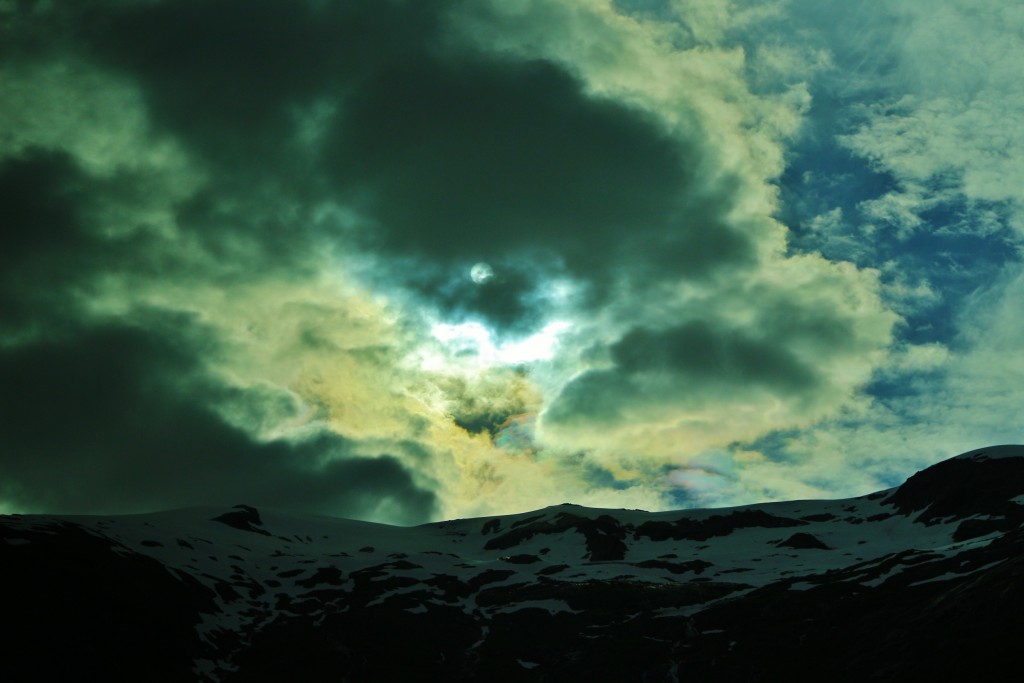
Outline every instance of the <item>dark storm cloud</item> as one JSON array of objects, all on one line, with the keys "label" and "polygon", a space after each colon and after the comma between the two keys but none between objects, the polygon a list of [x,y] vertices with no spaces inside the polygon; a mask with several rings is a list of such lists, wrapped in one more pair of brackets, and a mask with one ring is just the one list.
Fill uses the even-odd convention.
[{"label": "dark storm cloud", "polygon": [[[634,279],[702,275],[753,257],[752,239],[726,221],[732,187],[703,188],[694,173],[704,159],[698,143],[686,144],[648,114],[620,102],[588,95],[579,79],[554,62],[489,55],[458,36],[445,22],[452,3],[187,0],[178,2],[89,4],[89,11],[60,8],[64,24],[81,24],[59,33],[61,46],[135,80],[141,86],[152,122],[172,132],[213,169],[208,186],[178,208],[178,227],[193,229],[214,251],[234,234],[249,238],[272,263],[291,253],[295,264],[325,240],[351,252],[351,236],[312,226],[308,211],[319,201],[339,202],[359,212],[365,224],[358,243],[383,257],[386,275],[454,316],[476,315],[505,330],[529,325],[536,313],[526,302],[545,278],[566,272],[586,284],[593,303],[601,303],[611,284],[625,274]],[[537,264],[532,269],[510,268],[503,283],[450,295],[463,267],[480,259],[493,263],[508,259]],[[300,144],[302,126],[309,124],[320,138],[311,147]],[[408,268],[395,265],[410,256],[423,266]],[[320,106],[316,124],[302,123]]]},{"label": "dark storm cloud", "polygon": [[55,512],[125,512],[193,505],[247,503],[329,514],[358,517],[388,504],[392,520],[411,523],[426,521],[434,511],[434,495],[416,486],[411,476],[394,457],[362,458],[351,456],[351,444],[337,435],[323,433],[299,442],[279,440],[262,442],[227,422],[209,407],[227,390],[213,382],[196,367],[194,351],[174,339],[133,328],[111,326],[80,331],[76,336],[0,351],[0,410],[5,426],[0,438],[0,495],[22,509]]},{"label": "dark storm cloud", "polygon": [[83,298],[97,276],[132,277],[148,284],[214,276],[144,231],[105,233],[102,210],[134,201],[146,182],[126,172],[107,179],[90,176],[69,153],[31,148],[0,161],[0,199],[4,228],[0,233],[0,307],[4,343],[0,357],[0,500],[19,509],[55,512],[124,512],[200,504],[251,503],[354,517],[373,515],[399,522],[424,522],[435,512],[434,494],[419,487],[395,456],[354,457],[352,443],[328,432],[299,441],[262,441],[224,419],[218,409],[227,406],[251,425],[279,423],[290,402],[279,391],[227,387],[206,376],[202,368],[217,355],[215,335],[167,312],[134,309],[124,321],[94,323]]},{"label": "dark storm cloud", "polygon": [[7,268],[33,256],[38,252],[52,249],[54,244],[63,245],[82,241],[82,228],[77,209],[82,202],[80,185],[82,181],[70,159],[65,154],[36,151],[23,158],[7,159],[0,166],[0,203],[4,208],[5,229],[0,234],[0,262]]},{"label": "dark storm cloud", "polygon": [[662,330],[635,328],[610,347],[612,368],[586,372],[566,385],[545,416],[554,423],[571,424],[578,421],[620,421],[638,417],[637,412],[673,406],[681,410],[719,400],[723,396],[748,394],[767,388],[777,395],[792,399],[811,394],[827,381],[775,340],[752,336],[751,331],[720,328],[702,320]]},{"label": "dark storm cloud", "polygon": [[142,84],[153,118],[185,137],[197,151],[214,161],[234,166],[233,172],[265,172],[292,135],[295,108],[311,103],[318,96],[343,94],[346,89],[391,60],[412,60],[436,38],[440,14],[448,3],[395,0],[331,2],[264,0],[177,0],[162,3],[116,4],[82,31],[88,51],[113,68],[133,76]]},{"label": "dark storm cloud", "polygon": [[611,256],[604,251],[628,230],[646,232],[670,219],[677,207],[674,198],[685,182],[685,164],[674,144],[651,121],[621,105],[587,99],[576,80],[551,63],[499,61],[476,55],[461,55],[462,59],[440,59],[397,65],[361,87],[341,117],[331,153],[335,176],[340,185],[366,195],[372,211],[387,228],[382,240],[389,249],[418,251],[440,260],[486,257],[529,247],[548,247],[567,257],[572,265]]},{"label": "dark storm cloud", "polygon": [[51,42],[33,41],[25,59],[69,58],[93,63],[138,85],[154,130],[169,133],[185,145],[207,177],[202,186],[176,207],[176,226],[202,240],[205,250],[226,261],[242,239],[247,243],[247,267],[301,269],[312,251],[322,247],[322,237],[348,251],[351,246],[335,235],[322,235],[312,228],[311,207],[334,194],[320,164],[320,154],[303,144],[303,125],[316,106],[335,107],[355,85],[392,60],[412,60],[437,39],[439,17],[446,3],[422,3],[388,0],[377,2],[283,2],[279,0],[180,0],[151,3],[94,2],[85,7],[63,5],[37,22],[57,33]]},{"label": "dark storm cloud", "polygon": [[748,337],[746,332],[717,329],[704,322],[691,322],[675,328],[657,331],[638,329],[631,331],[612,347],[612,356],[618,368],[627,373],[654,372],[682,373],[696,379],[701,378],[732,383],[772,384],[791,390],[805,389],[813,383],[812,374],[792,356],[772,342]]},{"label": "dark storm cloud", "polygon": [[[360,86],[340,116],[328,144],[327,162],[339,191],[381,226],[369,243],[388,252],[417,255],[450,267],[482,260],[494,263],[508,257],[535,263],[534,283],[563,271],[584,281],[599,302],[611,283],[627,271],[633,276],[700,275],[751,256],[749,240],[721,220],[729,207],[725,196],[695,190],[694,169],[702,160],[698,149],[669,136],[652,117],[622,104],[587,96],[581,83],[558,66],[546,61],[515,62],[476,54],[460,54],[395,65]],[[468,297],[464,302],[498,325],[508,325],[528,288],[524,281],[517,290],[494,287],[494,293],[508,293],[506,299]]]},{"label": "dark storm cloud", "polygon": [[145,230],[106,234],[100,215],[109,206],[129,206],[143,202],[147,191],[145,179],[126,172],[106,179],[91,177],[68,152],[31,148],[16,156],[0,159],[0,287],[0,313],[4,322],[0,336],[34,333],[76,325],[82,318],[81,294],[89,289],[90,281],[97,276],[119,274],[172,280],[197,274],[184,255]]},{"label": "dark storm cloud", "polygon": [[[181,144],[191,157],[188,172],[204,177],[189,197],[176,198],[175,224],[225,263],[242,239],[246,242],[248,267],[300,268],[323,242],[310,217],[313,205],[332,198],[335,191],[320,165],[321,155],[303,141],[303,128],[317,106],[334,107],[358,84],[393,61],[413,61],[438,41],[439,21],[447,3],[392,0],[358,2],[187,0],[136,3],[114,0],[53,3],[21,2],[6,10],[0,25],[0,65],[27,69],[58,64],[65,74],[99,69],[107,81],[139,91],[149,132]],[[10,91],[1,107],[26,107]],[[117,118],[121,111],[92,110],[87,115]],[[114,178],[113,192],[139,178]],[[351,250],[338,235],[325,235],[336,247]],[[23,111],[13,117],[15,123],[31,115]],[[57,106],[78,105],[57,101]]]},{"label": "dark storm cloud", "polygon": [[53,301],[53,292],[68,284],[78,273],[77,265],[68,255],[89,248],[91,241],[86,234],[81,214],[83,179],[66,154],[36,151],[22,158],[8,159],[0,162],[0,222],[4,223],[0,235],[0,315],[7,333],[24,328],[40,317],[52,317],[60,305]]}]

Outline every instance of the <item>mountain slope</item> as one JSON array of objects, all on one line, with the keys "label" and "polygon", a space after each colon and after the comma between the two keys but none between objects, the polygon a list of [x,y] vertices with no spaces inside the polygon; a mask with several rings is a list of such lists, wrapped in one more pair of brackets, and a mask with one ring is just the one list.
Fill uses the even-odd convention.
[{"label": "mountain slope", "polygon": [[822,680],[910,680],[961,675],[998,681],[1024,631],[1024,447],[1004,446],[973,451],[926,469],[895,489],[847,500],[786,502],[727,509],[652,513],[561,505],[525,514],[443,522],[408,528],[265,511],[241,505],[229,510],[193,509],[122,517],[0,516],[0,553],[8,624],[19,625],[0,647],[0,661],[7,680],[80,679],[85,672],[109,681],[450,680]]}]

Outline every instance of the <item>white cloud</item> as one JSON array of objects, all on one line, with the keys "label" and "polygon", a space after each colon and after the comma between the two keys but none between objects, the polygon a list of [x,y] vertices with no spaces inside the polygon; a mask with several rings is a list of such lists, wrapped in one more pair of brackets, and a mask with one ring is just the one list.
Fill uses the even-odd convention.
[{"label": "white cloud", "polygon": [[[874,161],[880,169],[891,172],[903,186],[905,198],[889,197],[889,206],[902,204],[912,216],[936,200],[948,199],[951,189],[969,200],[1012,203],[1016,212],[1015,228],[1023,232],[1021,187],[1024,182],[1024,93],[1019,86],[1019,65],[1024,59],[1024,44],[1019,35],[1024,26],[1024,9],[1013,3],[978,2],[974,0],[907,1],[887,7],[897,25],[891,50],[891,71],[879,75],[887,86],[886,99],[868,105],[864,125],[843,139],[850,149]],[[904,215],[899,222],[906,224],[911,215]]]},{"label": "white cloud", "polygon": [[[490,329],[478,322],[470,322],[454,324],[438,323],[431,327],[431,334],[446,346],[449,353],[456,355],[469,354],[475,362],[484,367],[499,365],[512,366],[527,363],[550,360],[555,354],[559,341],[559,336],[572,325],[566,321],[555,321],[545,325],[537,332],[516,340],[496,342]],[[436,357],[429,363],[434,366],[443,365],[449,362],[446,357]]]}]

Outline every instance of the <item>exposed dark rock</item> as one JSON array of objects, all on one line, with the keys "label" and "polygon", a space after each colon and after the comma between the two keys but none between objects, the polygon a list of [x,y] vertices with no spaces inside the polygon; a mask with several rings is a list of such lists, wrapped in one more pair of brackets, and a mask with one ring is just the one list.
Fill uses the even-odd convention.
[{"label": "exposed dark rock", "polygon": [[296,581],[297,585],[309,588],[319,585],[341,585],[344,581],[343,571],[334,566],[319,567],[312,576]]},{"label": "exposed dark rock", "polygon": [[696,560],[685,562],[669,562],[661,560],[648,560],[639,563],[635,566],[643,568],[658,568],[665,569],[674,574],[681,574],[691,572],[699,574],[709,567],[713,566],[712,563],[701,560]]},{"label": "exposed dark rock", "polygon": [[1004,515],[1019,514],[1020,507],[1009,501],[1015,497],[1024,494],[1024,457],[1014,457],[987,459],[981,455],[971,458],[956,458],[941,462],[912,476],[882,503],[894,506],[897,511],[906,515],[920,511],[916,521],[928,524],[947,517],[965,517],[979,514]]},{"label": "exposed dark rock", "polygon": [[114,681],[139,680],[164,681],[191,681],[191,661],[202,653],[194,631],[202,613],[215,611],[214,594],[188,575],[170,573],[162,564],[66,522],[35,532],[22,532],[17,536],[31,542],[13,545],[0,539],[0,565],[4,572],[3,617],[13,628],[6,629],[2,644],[2,676],[8,681],[81,681],[86,674],[93,680]]},{"label": "exposed dark rock", "polygon": [[754,527],[775,528],[793,527],[807,525],[806,521],[775,516],[760,510],[742,510],[726,515],[715,515],[703,520],[694,520],[684,516],[675,522],[657,521],[648,521],[638,526],[635,533],[637,537],[647,537],[655,541],[678,540],[704,541],[716,537],[728,535],[737,529]]},{"label": "exposed dark rock", "polygon": [[549,584],[531,584],[520,582],[480,590],[475,597],[476,604],[481,607],[489,607],[539,598],[532,597],[541,586],[548,586]]},{"label": "exposed dark rock", "polygon": [[998,532],[1007,532],[1020,527],[1023,521],[1020,514],[1011,516],[983,519],[967,519],[959,524],[953,535],[954,541],[963,541]]},{"label": "exposed dark rock", "polygon": [[[209,679],[227,681],[331,680],[528,681],[823,681],[1009,680],[1024,631],[1024,506],[1014,503],[1013,469],[987,459],[965,465],[935,479],[922,478],[886,495],[892,511],[866,519],[850,504],[844,520],[822,513],[791,520],[754,508],[712,515],[702,520],[648,521],[635,528],[610,514],[561,508],[523,518],[500,534],[503,518],[488,531],[492,538],[451,539],[439,524],[422,538],[443,537],[443,552],[418,544],[366,568],[370,556],[318,551],[308,534],[241,545],[222,527],[205,542],[153,520],[136,548],[105,537],[120,524],[116,518],[94,522],[91,533],[78,523],[0,516],[0,564],[6,578],[5,615],[13,625],[2,641],[4,680],[193,681],[195,659],[221,662]],[[878,549],[916,528],[903,514],[928,524],[953,518],[957,527],[932,529],[924,546],[913,537],[900,551],[877,557]],[[813,521],[815,531],[752,533],[749,562],[734,565],[739,538],[715,541],[745,528],[798,528]],[[254,508],[236,508],[226,524],[266,533]],[[839,546],[828,553],[763,550],[766,536],[779,548],[823,549],[822,537]],[[159,556],[180,555],[172,570],[135,549],[163,546]],[[534,549],[543,543],[566,563],[546,566]],[[699,541],[650,558],[661,550],[649,541]],[[954,488],[955,482],[1004,497],[984,500]],[[552,535],[521,552],[499,555],[541,535]],[[728,571],[761,587],[722,581]],[[885,545],[870,545],[876,532],[887,536]],[[862,522],[853,541],[848,533],[853,522]],[[819,562],[831,562],[829,571],[812,568]],[[990,476],[1012,481],[985,484]],[[430,571],[407,558],[422,559]]]},{"label": "exposed dark rock", "polygon": [[594,520],[583,518],[576,529],[585,535],[588,551],[588,558],[592,561],[616,561],[624,558],[627,547],[624,541],[628,528],[609,515],[603,515]]},{"label": "exposed dark rock", "polygon": [[836,516],[828,513],[822,513],[820,514],[815,514],[804,516],[800,518],[802,521],[811,522],[825,522],[833,520],[837,517]]},{"label": "exposed dark rock", "polygon": [[506,549],[514,547],[538,535],[563,533],[572,530],[584,535],[588,550],[588,559],[595,561],[622,560],[627,548],[623,540],[626,535],[626,528],[610,515],[603,515],[594,520],[564,512],[560,512],[551,519],[534,518],[531,522],[490,540],[485,546],[486,549]]},{"label": "exposed dark rock", "polygon": [[514,570],[504,570],[488,569],[469,579],[468,584],[476,591],[479,587],[487,584],[502,581],[516,574]]},{"label": "exposed dark rock", "polygon": [[241,594],[237,592],[232,584],[223,581],[219,581],[214,584],[214,588],[219,598],[226,602],[233,602],[241,599],[242,598]]},{"label": "exposed dark rock", "polygon": [[509,527],[513,529],[529,524],[535,521],[544,517],[544,515],[534,515],[515,522]]},{"label": "exposed dark rock", "polygon": [[802,532],[798,532],[786,539],[777,543],[777,547],[787,547],[797,549],[818,549],[827,550],[832,549],[812,534]]},{"label": "exposed dark rock", "polygon": [[518,583],[481,590],[477,595],[477,603],[481,605],[492,605],[533,600],[563,600],[574,610],[594,611],[594,616],[601,614],[603,618],[612,615],[618,616],[625,605],[632,612],[698,604],[713,598],[724,596],[745,586],[738,584],[717,582],[698,584],[689,583],[667,584],[652,584],[635,580],[588,580],[571,583],[552,582],[531,584]]},{"label": "exposed dark rock", "polygon": [[502,558],[505,562],[513,564],[529,564],[539,562],[540,558],[536,555],[524,554],[517,554],[519,555],[507,556]]},{"label": "exposed dark rock", "polygon": [[558,573],[563,571],[569,568],[570,565],[561,564],[550,566],[538,571],[538,575],[546,576]]},{"label": "exposed dark rock", "polygon": [[393,562],[381,565],[378,567],[395,570],[408,570],[421,569],[422,566],[406,560],[398,560]]},{"label": "exposed dark rock", "polygon": [[261,534],[267,536],[272,535],[262,527],[262,521],[257,509],[246,505],[236,505],[234,511],[223,514],[214,518],[213,521],[217,521],[240,530]]},{"label": "exposed dark rock", "polygon": [[456,576],[445,574],[437,574],[432,577],[423,581],[424,585],[440,590],[440,598],[446,602],[453,602],[458,599],[468,597],[475,589]]},{"label": "exposed dark rock", "polygon": [[469,647],[480,639],[481,629],[473,619],[455,607],[434,606],[428,614],[415,614],[390,604],[364,608],[357,613],[338,612],[315,624],[312,619],[279,619],[260,631],[239,659],[237,671],[224,680],[235,681],[276,683],[283,680],[314,681],[344,680],[357,681],[474,680],[478,658]]},{"label": "exposed dark rock", "polygon": [[[691,652],[701,654],[687,662],[693,680],[737,681],[762,680],[922,681],[939,680],[1002,680],[1019,667],[1016,647],[1024,633],[1024,593],[1018,589],[1024,577],[1024,548],[1019,530],[1003,543],[1016,546],[1012,558],[966,581],[916,583],[908,580],[887,582],[869,590],[858,584],[833,581],[805,591],[791,591],[778,584],[750,594],[737,601],[723,602],[694,617],[699,631],[724,630],[725,636],[697,636]],[[987,548],[965,554],[980,568],[995,557],[1006,557],[1008,548]],[[781,653],[799,653],[799,667]]]}]

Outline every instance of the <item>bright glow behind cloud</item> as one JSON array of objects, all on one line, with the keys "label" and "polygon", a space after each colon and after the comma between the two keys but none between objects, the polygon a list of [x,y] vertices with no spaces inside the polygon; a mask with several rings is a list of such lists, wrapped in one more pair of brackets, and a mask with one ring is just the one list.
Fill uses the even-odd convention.
[{"label": "bright glow behind cloud", "polygon": [[[443,343],[448,352],[457,356],[468,355],[485,368],[498,365],[511,366],[553,359],[555,354],[560,334],[572,326],[568,321],[554,321],[543,326],[540,331],[521,339],[501,342],[496,342],[492,331],[480,322],[470,322],[454,324],[436,323],[431,328],[431,333],[434,338]],[[439,356],[435,355],[428,369],[435,370],[445,363]]]}]

